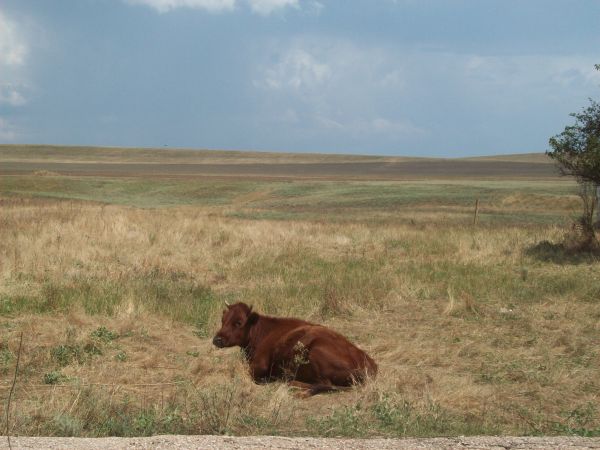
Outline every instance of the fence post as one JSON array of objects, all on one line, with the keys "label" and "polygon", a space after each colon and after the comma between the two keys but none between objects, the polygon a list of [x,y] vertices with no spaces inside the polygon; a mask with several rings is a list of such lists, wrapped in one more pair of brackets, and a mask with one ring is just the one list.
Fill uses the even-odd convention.
[{"label": "fence post", "polygon": [[475,225],[477,224],[478,216],[479,202],[479,198],[477,198],[475,204],[474,214],[473,221],[473,225]]},{"label": "fence post", "polygon": [[600,223],[600,185],[596,185],[596,221]]}]

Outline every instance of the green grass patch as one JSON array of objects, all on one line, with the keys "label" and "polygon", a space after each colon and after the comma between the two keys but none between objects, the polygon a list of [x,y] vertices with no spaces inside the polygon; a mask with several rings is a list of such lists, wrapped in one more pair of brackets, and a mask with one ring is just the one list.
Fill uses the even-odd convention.
[{"label": "green grass patch", "polygon": [[[77,278],[67,281],[46,281],[41,284],[38,294],[10,296],[5,294],[0,300],[0,310],[3,315],[13,316],[25,313],[49,314],[66,313],[76,306],[82,307],[87,314],[114,316],[125,301],[134,301],[134,306],[142,307],[146,310],[184,323],[193,324],[203,333],[207,333],[207,326],[214,317],[223,301],[208,287],[185,280],[174,281],[169,278],[158,277],[152,274],[145,277],[114,281],[91,278]],[[93,339],[105,342],[116,339],[117,335],[101,326],[91,334]]]},{"label": "green grass patch", "polygon": [[600,280],[594,277],[583,284],[578,270],[566,270],[559,273],[548,273],[542,269],[531,268],[524,272],[513,266],[501,264],[489,264],[454,262],[447,259],[433,262],[417,263],[409,261],[398,266],[398,274],[408,278],[412,284],[423,286],[419,294],[421,298],[434,299],[446,298],[449,289],[456,294],[466,293],[475,298],[477,302],[487,303],[494,302],[524,304],[542,301],[548,298],[576,298],[593,300],[600,291]]},{"label": "green grass patch", "polygon": [[417,406],[403,399],[385,395],[380,400],[369,406],[362,406],[360,403],[335,409],[330,415],[322,417],[307,417],[307,426],[311,432],[317,435],[327,437],[345,437],[362,438],[376,434],[391,437],[422,437],[487,435],[498,433],[498,429],[491,420],[474,414],[462,415],[450,411],[435,403],[431,402]]},{"label": "green grass patch", "polygon": [[283,280],[282,284],[257,283],[254,289],[244,292],[242,296],[250,302],[257,301],[269,314],[300,315],[317,312],[323,317],[348,314],[352,305],[376,310],[381,309],[386,295],[392,287],[392,282],[382,269],[385,262],[383,259],[369,260],[357,257],[350,257],[331,260],[323,258],[311,251],[299,249],[291,249],[278,255],[264,255],[240,269],[248,278],[260,280],[264,278],[275,278]]},{"label": "green grass patch", "polygon": [[[572,184],[527,181],[485,182],[477,181],[449,182],[349,182],[273,181],[124,178],[52,176],[54,177],[23,176],[17,177],[3,176],[0,185],[0,195],[82,200],[149,208],[185,205],[198,206],[226,206],[234,207],[226,212],[227,216],[255,220],[311,220],[379,222],[393,220],[407,222],[407,213],[456,213],[466,222],[471,220],[475,199],[480,201],[480,222],[499,225],[532,223],[541,224],[564,222],[576,212],[579,203],[572,198],[576,191]],[[249,197],[246,201],[246,194],[269,192],[268,196]],[[511,199],[506,205],[504,199]]]},{"label": "green grass patch", "polygon": [[141,207],[164,207],[182,205],[200,205],[207,206],[228,204],[237,196],[251,192],[257,187],[255,182],[233,182],[186,180],[157,180],[138,178],[62,177],[64,176],[49,177],[21,176],[23,177],[3,177],[0,186],[0,194],[65,199],[82,200]]}]

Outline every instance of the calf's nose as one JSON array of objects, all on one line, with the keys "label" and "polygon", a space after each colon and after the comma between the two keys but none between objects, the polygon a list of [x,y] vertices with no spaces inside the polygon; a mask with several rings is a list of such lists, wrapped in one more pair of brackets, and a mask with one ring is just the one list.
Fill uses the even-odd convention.
[{"label": "calf's nose", "polygon": [[222,337],[218,336],[215,336],[213,340],[213,344],[217,347],[221,348],[225,345],[224,344]]}]

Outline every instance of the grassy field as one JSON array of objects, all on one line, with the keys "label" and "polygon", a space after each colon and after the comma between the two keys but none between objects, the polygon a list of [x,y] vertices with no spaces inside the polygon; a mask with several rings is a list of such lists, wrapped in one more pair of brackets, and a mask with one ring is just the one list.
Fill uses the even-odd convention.
[{"label": "grassy field", "polygon": [[[339,436],[427,436],[487,434],[600,434],[600,304],[600,262],[592,255],[570,255],[559,246],[579,209],[575,183],[560,179],[444,179],[379,181],[230,179],[63,176],[40,174],[0,176],[0,391],[7,400],[22,331],[23,343],[18,380],[11,408],[11,433],[25,435],[143,435],[163,433],[208,433]],[[378,378],[355,390],[300,400],[283,384],[253,385],[237,349],[215,349],[209,341],[219,325],[223,301],[245,301],[266,314],[298,316],[336,328],[370,353],[381,366]],[[478,223],[473,225],[474,200],[480,199]],[[61,153],[43,157],[62,159]]]}]

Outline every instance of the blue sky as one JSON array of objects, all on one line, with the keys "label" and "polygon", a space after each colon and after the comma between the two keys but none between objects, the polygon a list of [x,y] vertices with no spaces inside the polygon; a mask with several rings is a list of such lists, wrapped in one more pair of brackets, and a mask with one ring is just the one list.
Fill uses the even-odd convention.
[{"label": "blue sky", "polygon": [[22,143],[195,148],[430,156],[444,157],[546,151],[548,138],[572,121],[568,114],[584,108],[589,97],[600,99],[600,73],[593,68],[600,60],[600,0],[59,0],[2,0],[0,7],[0,143]]}]

